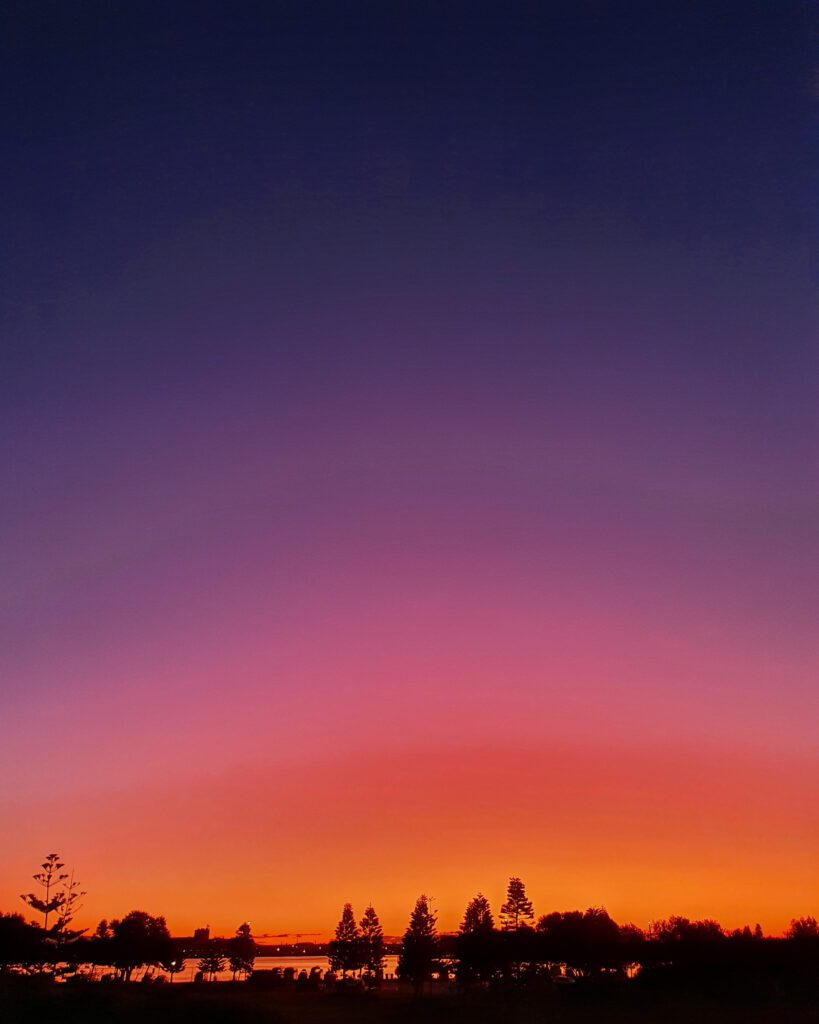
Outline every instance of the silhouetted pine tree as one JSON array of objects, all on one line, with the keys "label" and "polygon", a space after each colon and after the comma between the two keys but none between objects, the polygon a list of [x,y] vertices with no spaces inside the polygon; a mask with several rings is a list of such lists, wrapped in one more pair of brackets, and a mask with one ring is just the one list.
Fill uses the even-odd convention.
[{"label": "silhouetted pine tree", "polygon": [[419,991],[425,981],[429,981],[436,966],[438,952],[437,915],[431,911],[427,896],[422,894],[417,901],[402,941],[402,946],[397,968],[399,976],[411,980]]},{"label": "silhouetted pine tree", "polygon": [[467,906],[456,941],[456,948],[458,959],[457,973],[460,981],[488,980],[492,975],[497,965],[499,951],[493,917],[488,900],[481,892]]},{"label": "silhouetted pine tree", "polygon": [[65,882],[61,894],[61,903],[56,912],[57,922],[52,929],[58,944],[62,948],[75,941],[85,933],[86,929],[73,929],[69,927],[77,913],[83,908],[80,901],[87,893],[80,889],[80,883],[75,881],[73,869],[69,877]]},{"label": "silhouetted pine tree", "polygon": [[366,909],[360,923],[361,933],[361,961],[368,974],[376,979],[382,977],[384,961],[384,947],[383,930],[374,908],[370,905]]},{"label": "silhouetted pine tree", "polygon": [[60,861],[58,853],[50,853],[41,865],[42,871],[32,875],[33,879],[45,890],[43,898],[34,893],[21,894],[20,898],[32,909],[44,915],[43,927],[47,932],[49,915],[54,912],[59,912],[65,901],[65,897],[62,887],[69,877],[67,873],[60,873],[65,864]]},{"label": "silhouetted pine tree", "polygon": [[494,920],[489,902],[481,892],[468,903],[460,929],[461,934],[469,934],[481,931],[492,931],[494,927]]},{"label": "silhouetted pine tree", "polygon": [[500,915],[503,928],[507,930],[517,930],[530,921],[534,919],[534,912],[532,903],[526,896],[525,884],[519,877],[511,877],[508,884],[506,903],[502,905]]},{"label": "silhouetted pine tree", "polygon": [[362,965],[360,936],[351,904],[346,902],[343,909],[342,916],[335,930],[335,938],[329,944],[329,957],[331,970],[341,970],[344,978],[348,970],[356,970]]}]

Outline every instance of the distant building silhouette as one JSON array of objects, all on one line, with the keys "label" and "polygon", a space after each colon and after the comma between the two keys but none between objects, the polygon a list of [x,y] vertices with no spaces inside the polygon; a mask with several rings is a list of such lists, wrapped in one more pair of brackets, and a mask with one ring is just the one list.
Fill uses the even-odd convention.
[{"label": "distant building silhouette", "polygon": [[204,927],[195,929],[193,936],[194,941],[198,943],[205,943],[209,941],[210,937],[210,928],[209,924]]}]

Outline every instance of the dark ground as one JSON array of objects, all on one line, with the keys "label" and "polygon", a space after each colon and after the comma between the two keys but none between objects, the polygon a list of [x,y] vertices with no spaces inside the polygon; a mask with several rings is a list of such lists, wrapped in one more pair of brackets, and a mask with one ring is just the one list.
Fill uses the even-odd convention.
[{"label": "dark ground", "polygon": [[0,990],[0,1021],[4,1024],[97,1024],[193,1024],[383,1024],[466,1021],[472,1024],[528,1024],[532,1022],[563,1024],[741,1024],[819,1024],[819,997],[786,998],[773,992],[751,998],[648,992],[635,989],[607,991],[480,992],[461,994],[443,992],[418,999],[403,991],[374,994],[254,990],[243,985],[215,984],[197,987],[180,984],[164,987],[95,984],[81,987],[9,985]]}]

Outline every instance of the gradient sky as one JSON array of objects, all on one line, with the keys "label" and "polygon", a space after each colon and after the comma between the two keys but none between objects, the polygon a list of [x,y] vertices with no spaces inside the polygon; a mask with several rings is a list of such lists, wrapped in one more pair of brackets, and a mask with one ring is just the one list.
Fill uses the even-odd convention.
[{"label": "gradient sky", "polygon": [[816,31],[814,5],[800,2],[386,2],[84,3],[5,3],[0,28],[5,150],[0,239],[0,481],[0,909],[11,911],[44,853],[58,850],[87,887],[84,923],[140,908],[165,915],[177,933],[205,923],[226,932],[248,917],[258,932],[328,932],[345,901],[374,902],[389,933],[401,931],[418,892],[430,892],[448,929],[478,888],[498,904],[509,874],[523,875],[539,912],[604,904],[617,919],[641,924],[674,912],[781,930],[793,915],[819,912],[819,542],[819,371],[816,290]]}]

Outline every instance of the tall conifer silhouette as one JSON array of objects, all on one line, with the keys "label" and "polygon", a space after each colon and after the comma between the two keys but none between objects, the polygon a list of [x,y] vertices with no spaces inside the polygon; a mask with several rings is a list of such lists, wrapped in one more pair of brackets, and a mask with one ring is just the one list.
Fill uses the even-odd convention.
[{"label": "tall conifer silhouette", "polygon": [[42,871],[33,875],[33,879],[43,888],[45,896],[41,897],[34,893],[22,894],[20,898],[32,909],[43,914],[44,918],[43,928],[48,931],[49,916],[54,912],[59,912],[66,900],[62,887],[69,877],[68,873],[62,873],[61,869],[65,866],[56,853],[50,853],[41,865]]},{"label": "tall conifer silhouette", "polygon": [[380,978],[383,971],[384,959],[384,946],[383,931],[378,917],[372,905],[368,905],[360,922],[361,934],[361,956],[362,964],[373,978]]},{"label": "tall conifer silhouette", "polygon": [[438,951],[437,916],[431,909],[428,897],[422,894],[418,899],[411,915],[408,927],[404,935],[398,965],[399,975],[412,981],[419,992],[425,981],[430,980],[436,965]]},{"label": "tall conifer silhouette", "polygon": [[355,970],[361,966],[361,944],[359,930],[355,920],[353,909],[351,903],[346,903],[343,908],[342,916],[335,930],[335,938],[329,943],[329,955],[331,970],[342,970],[342,976],[346,977],[347,971]]},{"label": "tall conifer silhouette", "polygon": [[478,893],[467,905],[456,941],[456,948],[458,959],[457,973],[461,981],[488,980],[492,975],[498,961],[498,934],[495,930],[494,920],[489,902],[482,893]]},{"label": "tall conifer silhouette", "polygon": [[534,919],[534,912],[532,903],[526,896],[525,883],[518,877],[510,877],[508,885],[506,902],[502,905],[500,915],[502,925],[505,930],[517,930]]}]

